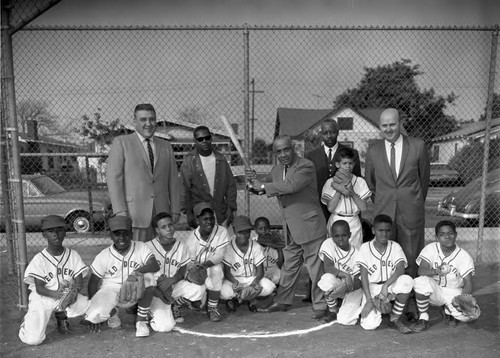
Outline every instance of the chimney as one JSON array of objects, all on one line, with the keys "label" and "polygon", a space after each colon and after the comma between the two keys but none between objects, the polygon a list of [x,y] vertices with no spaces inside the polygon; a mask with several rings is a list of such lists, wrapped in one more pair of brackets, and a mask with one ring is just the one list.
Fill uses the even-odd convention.
[{"label": "chimney", "polygon": [[29,120],[25,123],[27,123],[27,134],[28,138],[32,139],[37,140],[39,139],[38,134],[37,121],[35,120]]}]

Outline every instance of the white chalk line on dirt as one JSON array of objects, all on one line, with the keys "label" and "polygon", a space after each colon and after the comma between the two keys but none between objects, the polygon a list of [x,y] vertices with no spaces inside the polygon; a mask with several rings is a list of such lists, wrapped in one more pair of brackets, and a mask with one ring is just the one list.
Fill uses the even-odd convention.
[{"label": "white chalk line on dirt", "polygon": [[173,331],[176,331],[180,333],[194,335],[203,337],[218,338],[247,338],[251,339],[260,338],[273,338],[293,336],[298,335],[302,335],[314,332],[322,329],[331,326],[338,321],[335,321],[306,329],[283,332],[251,332],[243,334],[217,334],[194,331],[178,327],[174,327]]}]

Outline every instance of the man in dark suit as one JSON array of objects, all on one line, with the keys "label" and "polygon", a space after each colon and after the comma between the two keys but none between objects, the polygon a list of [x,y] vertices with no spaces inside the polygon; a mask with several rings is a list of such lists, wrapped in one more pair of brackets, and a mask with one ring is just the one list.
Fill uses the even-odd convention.
[{"label": "man in dark suit", "polygon": [[181,196],[182,188],[177,169],[172,147],[168,141],[154,137],[156,126],[156,113],[154,107],[150,104],[140,104],[135,107],[134,114],[135,133],[115,138],[111,147],[107,163],[106,177],[113,213],[117,215],[129,216],[132,220],[133,238],[139,241],[150,241],[154,235],[154,231],[151,226],[151,220],[155,213],[164,212],[170,213],[174,222],[178,221],[180,214]]},{"label": "man in dark suit", "polygon": [[268,308],[259,310],[263,312],[286,311],[292,303],[300,271],[304,263],[307,268],[310,278],[313,283],[312,296],[313,318],[320,319],[326,314],[327,308],[324,296],[316,284],[324,272],[322,263],[318,255],[319,249],[327,234],[325,218],[321,209],[317,194],[315,169],[312,162],[295,154],[290,136],[278,136],[274,142],[274,149],[279,162],[271,169],[272,182],[264,184],[257,180],[255,171],[246,171],[247,178],[252,184],[254,189],[262,191],[269,197],[277,197],[283,212],[284,221],[283,226],[286,245],[283,251],[284,259],[279,288],[273,303]]},{"label": "man in dark suit", "polygon": [[372,193],[372,199],[374,203],[374,216],[381,214],[389,215],[393,221],[393,238],[402,247],[408,262],[406,273],[414,278],[417,274],[418,268],[415,261],[424,246],[425,212],[425,202],[428,190],[430,174],[430,164],[426,146],[423,140],[402,135],[401,131],[400,118],[398,110],[390,108],[382,112],[379,125],[384,139],[373,143],[368,149],[366,157],[365,179]]}]

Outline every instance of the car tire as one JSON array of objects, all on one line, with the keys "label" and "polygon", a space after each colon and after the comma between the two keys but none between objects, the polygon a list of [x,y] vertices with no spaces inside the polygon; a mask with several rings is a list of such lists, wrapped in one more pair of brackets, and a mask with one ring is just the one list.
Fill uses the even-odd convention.
[{"label": "car tire", "polygon": [[91,227],[90,219],[90,215],[88,213],[82,212],[77,212],[79,213],[74,213],[70,215],[68,222],[70,227],[70,230],[79,233],[85,233],[90,231]]}]

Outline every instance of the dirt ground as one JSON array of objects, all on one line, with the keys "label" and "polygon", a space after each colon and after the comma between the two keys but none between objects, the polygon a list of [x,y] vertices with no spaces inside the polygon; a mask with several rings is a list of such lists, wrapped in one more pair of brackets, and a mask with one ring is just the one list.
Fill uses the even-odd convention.
[{"label": "dirt ground", "polygon": [[[2,288],[2,308],[0,328],[1,347],[0,352],[1,357],[205,357],[209,358],[226,357],[368,357],[500,357],[500,340],[499,329],[500,323],[499,300],[500,289],[499,264],[479,268],[475,277],[475,294],[483,313],[477,321],[468,324],[460,323],[455,329],[444,325],[440,309],[431,308],[430,330],[419,334],[403,335],[387,327],[388,317],[384,318],[381,327],[374,331],[364,331],[359,325],[348,327],[339,325],[335,322],[322,326],[311,318],[311,307],[301,302],[306,276],[303,271],[294,307],[287,312],[280,312],[268,314],[249,312],[246,306],[240,306],[235,313],[228,314],[223,304],[219,304],[224,319],[218,323],[209,322],[205,313],[182,309],[186,321],[178,325],[172,333],[153,333],[148,338],[135,338],[134,316],[124,312],[120,313],[122,328],[115,330],[105,328],[99,335],[87,332],[86,327],[80,324],[80,317],[69,320],[75,332],[69,336],[59,335],[55,328],[55,319],[51,320],[47,329],[47,337],[44,343],[35,347],[25,345],[19,341],[17,334],[24,312],[6,307],[4,298],[6,290]],[[263,306],[267,304],[268,300],[258,302]]]}]

